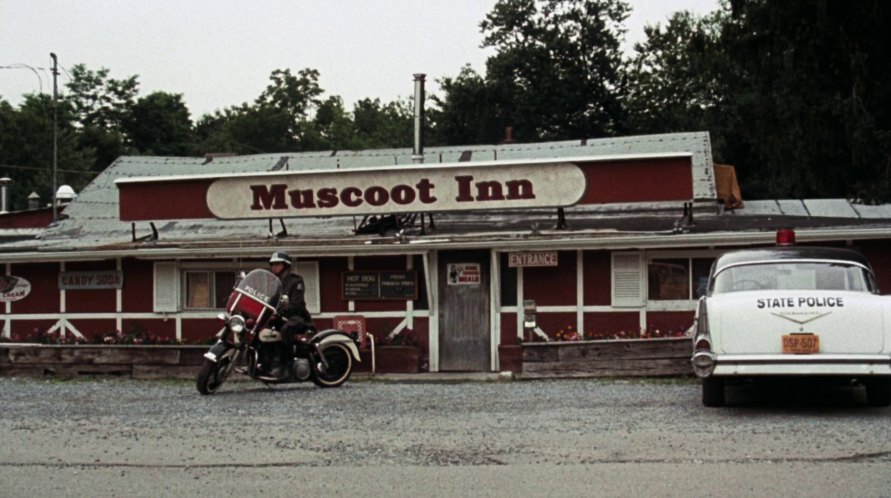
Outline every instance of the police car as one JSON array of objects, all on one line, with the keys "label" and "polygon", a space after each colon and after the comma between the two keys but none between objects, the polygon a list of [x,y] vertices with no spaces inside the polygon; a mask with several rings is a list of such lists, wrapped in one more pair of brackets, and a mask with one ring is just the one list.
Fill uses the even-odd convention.
[{"label": "police car", "polygon": [[777,247],[729,252],[716,260],[710,272],[708,292],[699,302],[695,320],[692,363],[695,374],[702,379],[702,401],[705,406],[722,406],[725,401],[725,384],[732,380],[774,376],[784,377],[829,378],[846,381],[854,380],[865,386],[868,403],[873,406],[888,406],[891,402],[891,297],[880,296],[872,269],[863,254],[849,249],[795,246],[793,231],[779,231]]}]

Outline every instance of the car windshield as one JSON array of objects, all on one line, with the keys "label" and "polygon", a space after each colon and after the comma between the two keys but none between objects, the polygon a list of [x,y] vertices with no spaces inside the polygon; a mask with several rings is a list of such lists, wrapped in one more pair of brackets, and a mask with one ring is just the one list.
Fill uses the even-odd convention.
[{"label": "car windshield", "polygon": [[757,290],[840,290],[860,292],[875,292],[875,286],[869,273],[860,266],[833,262],[764,262],[766,263],[747,264],[729,267],[721,271],[715,276],[712,293],[716,294]]}]

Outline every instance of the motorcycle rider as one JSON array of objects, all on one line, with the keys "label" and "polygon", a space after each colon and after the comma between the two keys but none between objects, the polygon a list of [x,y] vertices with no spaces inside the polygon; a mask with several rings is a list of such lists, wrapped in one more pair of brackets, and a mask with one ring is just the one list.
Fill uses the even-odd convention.
[{"label": "motorcycle rider", "polygon": [[280,251],[275,251],[269,259],[270,270],[282,281],[282,293],[283,297],[287,296],[287,301],[278,312],[279,318],[279,331],[281,332],[284,346],[281,351],[281,362],[287,368],[276,376],[281,377],[289,375],[293,368],[295,335],[307,333],[314,328],[311,316],[306,307],[305,296],[305,286],[303,278],[299,275],[292,272],[292,259],[287,253]]}]

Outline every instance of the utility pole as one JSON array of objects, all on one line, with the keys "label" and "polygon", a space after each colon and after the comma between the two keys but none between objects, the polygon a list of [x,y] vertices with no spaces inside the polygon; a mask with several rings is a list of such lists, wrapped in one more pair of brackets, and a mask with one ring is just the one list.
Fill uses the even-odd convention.
[{"label": "utility pole", "polygon": [[58,65],[56,53],[50,53],[53,63],[52,73],[53,75],[53,154],[52,177],[52,226],[56,225],[58,221],[57,188],[57,174],[58,152],[58,121],[57,102],[58,94],[57,89]]}]

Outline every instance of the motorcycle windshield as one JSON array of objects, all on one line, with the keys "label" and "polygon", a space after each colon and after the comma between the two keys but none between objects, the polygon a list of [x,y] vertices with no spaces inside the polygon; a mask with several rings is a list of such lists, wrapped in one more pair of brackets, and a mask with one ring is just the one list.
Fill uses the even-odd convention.
[{"label": "motorcycle windshield", "polygon": [[227,306],[227,311],[231,314],[239,314],[249,318],[258,318],[265,309],[273,313],[281,295],[281,282],[274,274],[266,270],[259,269],[250,272],[240,281],[230,296]]}]

